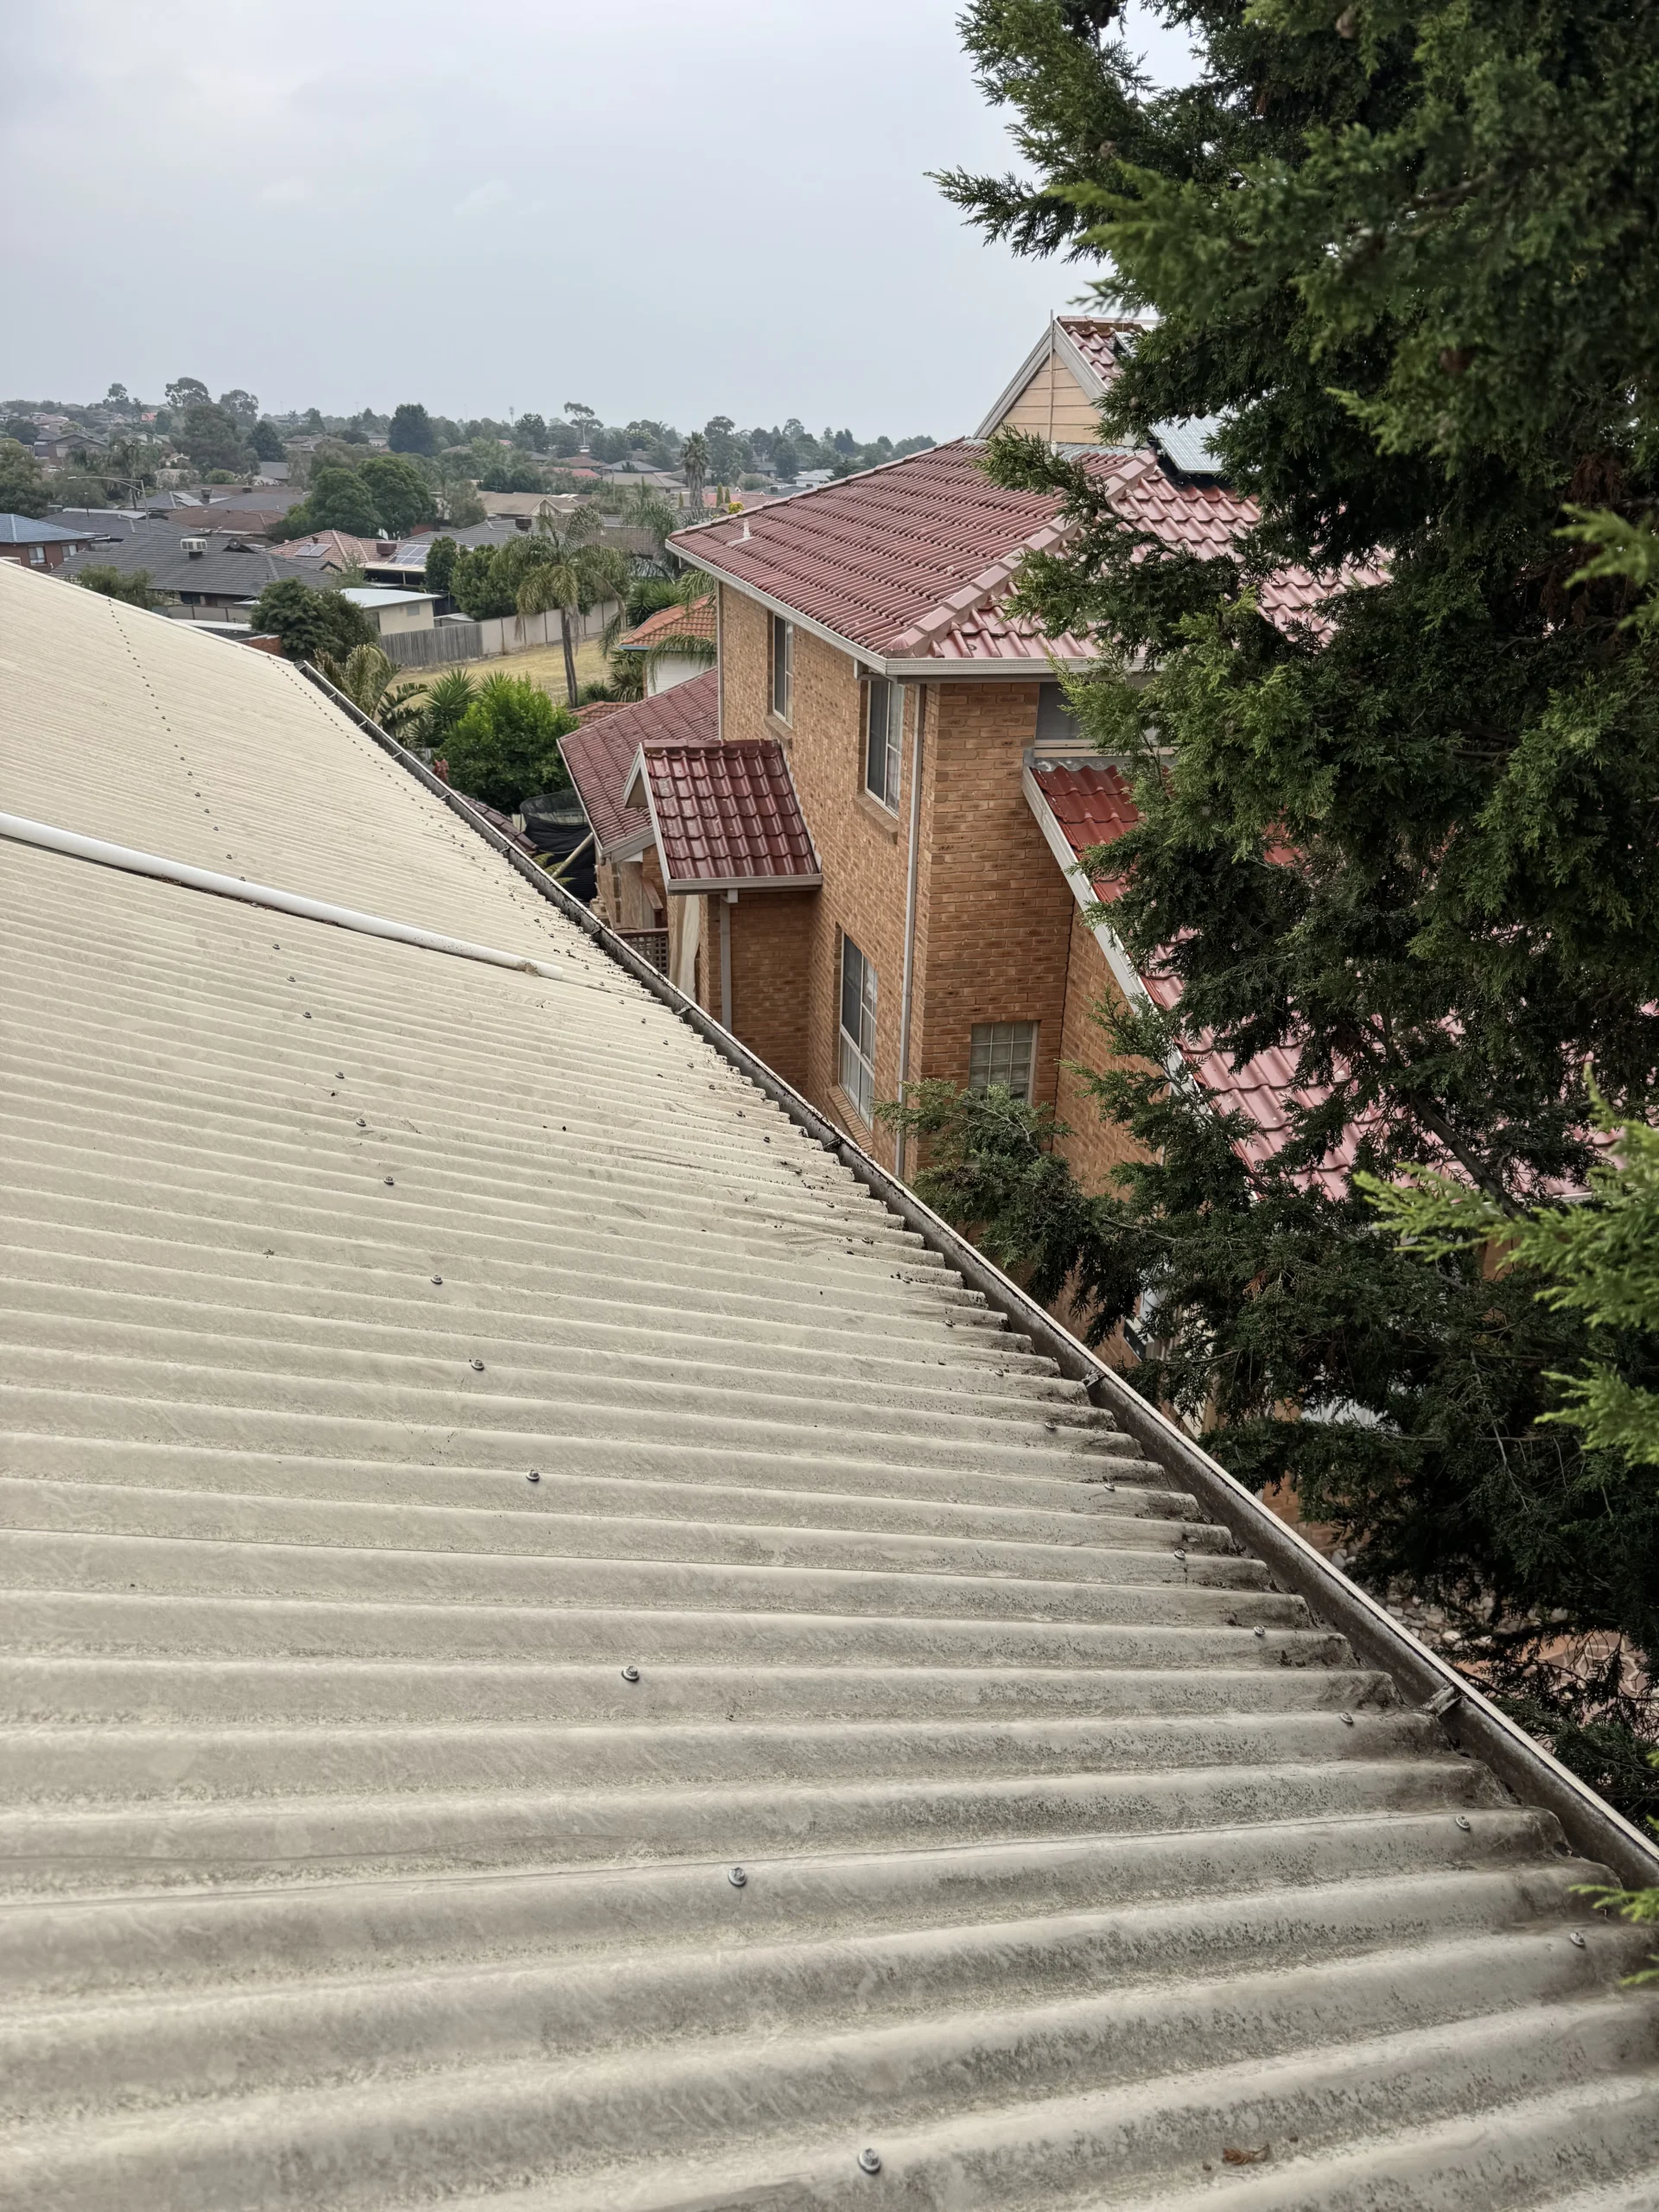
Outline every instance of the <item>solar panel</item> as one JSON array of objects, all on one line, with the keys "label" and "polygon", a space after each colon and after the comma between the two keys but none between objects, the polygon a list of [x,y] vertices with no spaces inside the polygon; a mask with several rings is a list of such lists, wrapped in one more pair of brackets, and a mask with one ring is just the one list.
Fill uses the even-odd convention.
[{"label": "solar panel", "polygon": [[1224,464],[1209,442],[1221,419],[1213,416],[1167,422],[1154,425],[1151,433],[1154,442],[1174,467],[1183,474],[1194,476],[1217,476],[1224,473]]}]

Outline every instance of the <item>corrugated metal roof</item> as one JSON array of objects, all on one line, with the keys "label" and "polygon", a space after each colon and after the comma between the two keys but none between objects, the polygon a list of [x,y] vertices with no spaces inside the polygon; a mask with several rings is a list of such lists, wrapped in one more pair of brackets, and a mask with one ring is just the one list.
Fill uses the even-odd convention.
[{"label": "corrugated metal roof", "polygon": [[501,2204],[536,2212],[1209,2204],[1224,2183],[1238,2212],[1464,2212],[1654,2201],[1653,2002],[1614,1986],[1646,1950],[1642,1931],[1595,1923],[1568,1891],[1592,1872],[1315,1620],[828,1154],[289,668],[89,594],[0,569],[0,767],[15,810],[558,963],[564,982],[446,957],[23,848],[3,849],[4,1538],[0,2204],[39,2212]]},{"label": "corrugated metal roof", "polygon": [[758,889],[822,882],[822,868],[780,742],[771,739],[686,747],[655,742],[642,746],[639,758],[649,790],[651,811],[665,886],[673,892],[752,886]]}]

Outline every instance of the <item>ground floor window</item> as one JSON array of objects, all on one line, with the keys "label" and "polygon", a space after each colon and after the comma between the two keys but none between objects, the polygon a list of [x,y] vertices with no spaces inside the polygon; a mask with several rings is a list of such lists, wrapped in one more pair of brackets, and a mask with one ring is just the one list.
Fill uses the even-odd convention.
[{"label": "ground floor window", "polygon": [[841,963],[839,1084],[866,1123],[873,1122],[877,981],[874,968],[850,938],[843,934],[841,940]]},{"label": "ground floor window", "polygon": [[1030,1101],[1038,1025],[1033,1021],[975,1025],[971,1033],[969,1088],[982,1091],[995,1085],[1005,1088],[1017,1097]]}]

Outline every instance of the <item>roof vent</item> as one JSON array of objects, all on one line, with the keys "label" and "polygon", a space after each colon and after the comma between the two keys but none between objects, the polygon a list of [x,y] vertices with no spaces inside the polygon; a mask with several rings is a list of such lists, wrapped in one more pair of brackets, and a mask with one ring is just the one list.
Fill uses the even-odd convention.
[{"label": "roof vent", "polygon": [[181,539],[181,550],[192,558],[204,556],[207,549],[207,542],[205,537],[185,537]]}]

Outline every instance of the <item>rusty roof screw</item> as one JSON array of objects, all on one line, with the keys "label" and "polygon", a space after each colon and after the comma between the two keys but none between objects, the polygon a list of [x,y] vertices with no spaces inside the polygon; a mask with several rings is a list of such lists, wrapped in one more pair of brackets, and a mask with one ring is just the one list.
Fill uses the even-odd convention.
[{"label": "rusty roof screw", "polygon": [[880,2154],[872,2147],[866,2147],[860,2152],[857,2162],[860,2171],[868,2175],[878,2175],[882,2171],[882,2163]]}]

